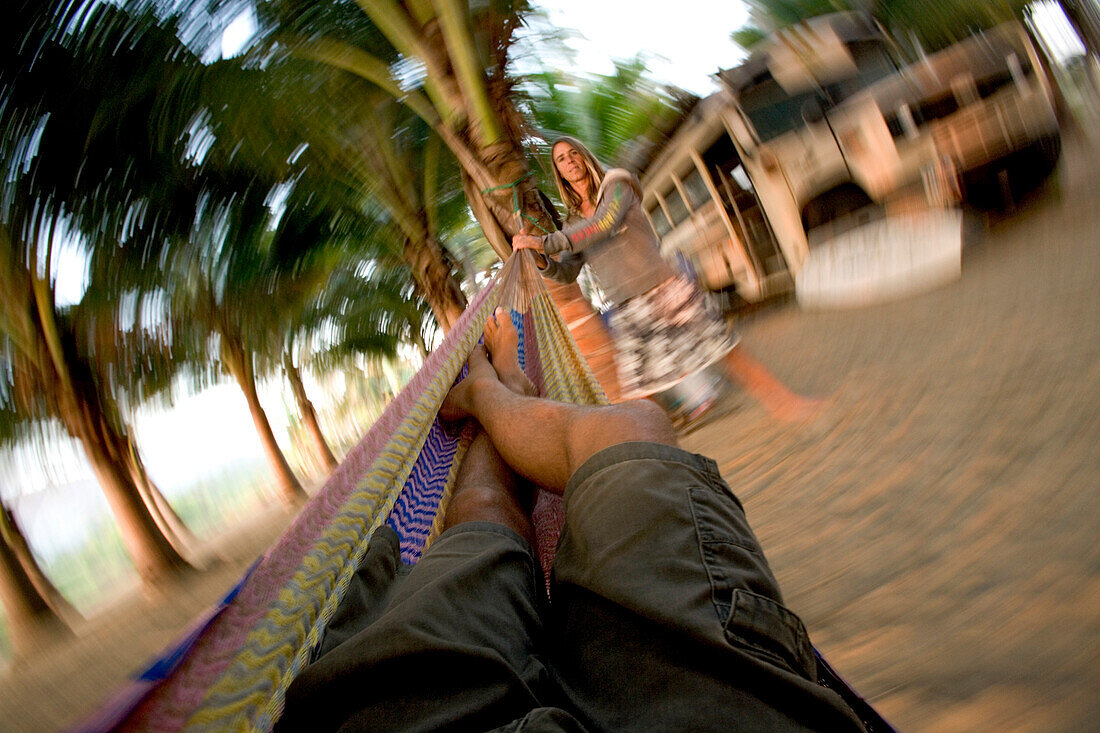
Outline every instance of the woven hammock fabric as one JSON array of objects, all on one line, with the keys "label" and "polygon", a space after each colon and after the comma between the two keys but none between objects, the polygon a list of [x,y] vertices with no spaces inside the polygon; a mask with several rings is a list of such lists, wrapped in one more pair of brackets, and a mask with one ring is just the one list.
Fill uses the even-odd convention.
[{"label": "woven hammock fabric", "polygon": [[[481,336],[485,322],[499,304],[508,308],[521,336],[520,364],[544,397],[589,405],[607,401],[546,290],[529,252],[511,257],[491,283],[478,294],[441,344],[285,532],[219,607],[199,621],[173,651],[82,728],[86,730],[270,730],[280,713],[287,688],[306,663],[339,604],[376,528],[386,521],[399,532],[405,562],[414,562],[440,530],[440,519],[471,434],[450,435],[437,418],[438,409]],[[537,526],[560,520],[560,501],[542,492],[533,515]],[[538,527],[540,559],[549,566],[558,527]]]}]

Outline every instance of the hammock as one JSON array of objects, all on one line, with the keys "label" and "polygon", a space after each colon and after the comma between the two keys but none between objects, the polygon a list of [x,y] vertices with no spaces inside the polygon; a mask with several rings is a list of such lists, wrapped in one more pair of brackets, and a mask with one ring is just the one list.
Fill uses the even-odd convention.
[{"label": "hammock", "polygon": [[[404,562],[413,564],[438,534],[454,478],[472,435],[467,431],[457,437],[446,432],[436,414],[451,385],[464,374],[465,359],[481,337],[486,320],[500,304],[508,309],[520,335],[520,364],[543,397],[580,404],[600,404],[607,400],[543,285],[530,253],[511,257],[491,283],[478,294],[440,346],[305,507],[280,539],[259,559],[221,603],[198,619],[174,646],[77,731],[270,730],[281,713],[286,690],[310,658],[369,545],[373,532],[385,522],[398,532]],[[537,535],[536,552],[548,574],[564,515],[559,497],[540,490],[532,513]],[[818,668],[864,717],[857,704],[876,714],[837,677],[818,654]]]},{"label": "hammock", "polygon": [[[180,641],[78,730],[269,730],[279,715],[287,688],[307,661],[342,598],[375,530],[386,522],[399,533],[403,561],[413,564],[440,531],[440,521],[470,435],[451,436],[435,416],[449,389],[464,370],[465,360],[480,338],[486,321],[498,305],[508,308],[520,335],[520,364],[542,395],[557,400],[590,405],[607,401],[545,289],[530,254],[511,257],[490,284],[477,295],[445,339],[279,539],[249,571],[221,603],[193,624]],[[538,552],[544,568],[549,568],[562,518],[559,498],[541,491],[533,513],[538,532]]]}]

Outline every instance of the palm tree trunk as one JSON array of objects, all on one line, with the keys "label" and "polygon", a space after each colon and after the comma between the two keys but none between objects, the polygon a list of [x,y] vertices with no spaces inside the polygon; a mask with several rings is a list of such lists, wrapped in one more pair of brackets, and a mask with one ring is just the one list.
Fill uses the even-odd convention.
[{"label": "palm tree trunk", "polygon": [[9,635],[17,658],[26,657],[38,650],[50,640],[72,635],[71,630],[35,583],[21,560],[12,540],[13,527],[8,522],[9,517],[6,508],[0,508],[0,601],[5,611]]},{"label": "palm tree trunk", "polygon": [[[125,450],[123,440],[113,435],[101,422],[99,431],[91,432],[86,429],[77,434],[117,521],[123,541],[139,575],[147,582],[156,583],[190,569],[190,565],[179,553],[161,530],[148,509],[142,494],[120,454]],[[85,418],[77,418],[84,423],[91,422]],[[71,415],[66,422],[74,419]]]},{"label": "palm tree trunk", "polygon": [[59,325],[49,282],[28,271],[12,283],[14,292],[8,294],[14,302],[23,301],[27,306],[11,310],[21,314],[21,366],[40,392],[49,398],[51,410],[73,438],[80,442],[104,492],[119,527],[123,543],[143,580],[153,583],[191,568],[158,528],[146,506],[127,464],[129,443],[122,432],[115,402],[110,394],[101,393],[91,367],[77,353],[75,335]]},{"label": "palm tree trunk", "polygon": [[404,259],[410,267],[414,281],[420,294],[426,298],[440,328],[445,334],[450,330],[466,308],[466,300],[452,273],[452,264],[446,250],[433,238],[425,236],[422,241],[406,240]]},{"label": "palm tree trunk", "polygon": [[299,372],[288,350],[283,356],[284,368],[289,382],[298,405],[302,420],[311,436],[316,451],[326,471],[330,472],[336,468],[338,463],[329,446],[320,428],[315,409],[306,392]]},{"label": "palm tree trunk", "polygon": [[0,533],[5,534],[4,539],[12,549],[33,584],[52,609],[56,613],[64,620],[80,620],[81,615],[53,584],[40,567],[13,513],[0,503]]},{"label": "palm tree trunk", "polygon": [[160,528],[148,508],[131,470],[130,459],[130,443],[119,427],[120,421],[109,412],[113,403],[97,392],[87,366],[74,357],[66,365],[73,378],[54,386],[52,390],[57,400],[57,414],[69,433],[80,442],[116,519],[125,546],[139,574],[146,582],[155,583],[191,569],[190,564],[183,558]]},{"label": "palm tree trunk", "polygon": [[300,503],[307,495],[292,470],[285,456],[279,447],[273,431],[260,402],[251,363],[251,357],[239,340],[222,335],[222,355],[227,367],[238,383],[244,395],[255,426],[276,481],[278,490],[283,501],[289,506],[294,506]]},{"label": "palm tree trunk", "polygon": [[129,448],[126,461],[135,485],[138,489],[147,508],[160,530],[179,551],[186,553],[197,544],[196,539],[149,476],[135,444],[132,439],[126,438]]}]

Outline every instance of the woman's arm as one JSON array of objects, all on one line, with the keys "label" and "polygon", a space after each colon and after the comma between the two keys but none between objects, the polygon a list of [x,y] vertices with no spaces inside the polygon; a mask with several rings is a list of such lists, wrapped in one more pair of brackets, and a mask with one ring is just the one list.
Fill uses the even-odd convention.
[{"label": "woman's arm", "polygon": [[579,221],[545,237],[542,250],[548,254],[563,252],[578,253],[589,247],[604,241],[620,228],[630,207],[637,202],[637,194],[624,175],[610,182],[597,203],[597,207],[592,217]]},{"label": "woman's arm", "polygon": [[553,258],[543,252],[543,244],[547,237],[528,234],[524,231],[514,236],[512,240],[513,251],[528,249],[537,253],[536,263],[542,275],[556,281],[568,284],[574,281],[585,263],[584,254],[578,253],[563,252]]},{"label": "woman's arm", "polygon": [[563,252],[556,258],[546,257],[547,266],[540,270],[544,276],[561,283],[568,284],[574,282],[585,262],[583,254],[577,253]]}]

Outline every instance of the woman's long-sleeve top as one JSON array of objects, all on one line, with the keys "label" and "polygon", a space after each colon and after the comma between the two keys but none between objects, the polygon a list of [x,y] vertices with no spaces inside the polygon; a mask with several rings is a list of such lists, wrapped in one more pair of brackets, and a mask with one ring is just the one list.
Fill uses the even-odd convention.
[{"label": "woman's long-sleeve top", "polygon": [[573,282],[584,263],[589,265],[607,296],[617,304],[648,291],[674,275],[674,270],[660,255],[658,240],[642,210],[636,180],[631,173],[622,169],[613,169],[607,172],[597,194],[596,209],[592,217],[574,222],[544,238],[543,250],[549,256],[544,275],[560,282]]}]

